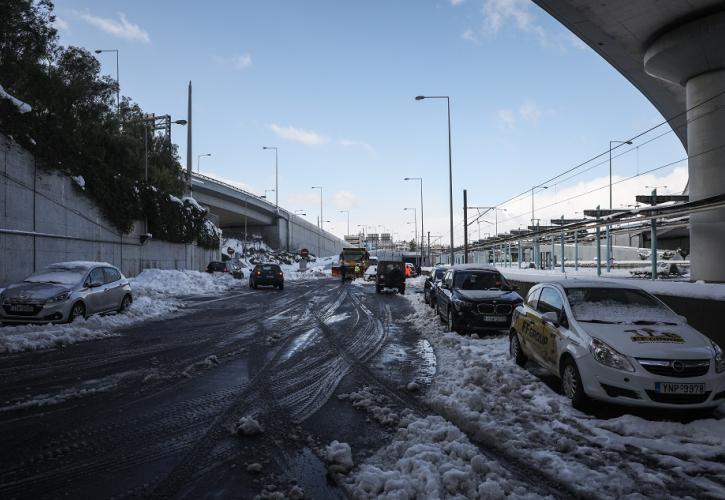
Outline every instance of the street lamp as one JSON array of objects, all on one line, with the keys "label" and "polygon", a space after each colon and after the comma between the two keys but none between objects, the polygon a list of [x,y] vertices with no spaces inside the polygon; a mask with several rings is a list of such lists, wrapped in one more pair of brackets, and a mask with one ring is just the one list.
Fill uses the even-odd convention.
[{"label": "street lamp", "polygon": [[507,209],[496,207],[494,207],[495,219],[495,236],[498,237],[498,229],[497,231],[498,218],[497,214],[499,210],[504,211],[504,212],[508,210]]},{"label": "street lamp", "polygon": [[205,153],[207,154],[203,154],[197,155],[197,173],[200,173],[200,158],[203,157],[210,157],[213,155],[210,153]]},{"label": "street lamp", "polygon": [[449,202],[450,224],[450,253],[451,265],[454,261],[454,243],[453,220],[453,206],[452,167],[451,136],[450,104],[450,96],[424,96],[420,95],[415,97],[416,101],[427,99],[446,99],[447,103],[448,123],[448,138],[449,160]]},{"label": "street lamp", "polygon": [[[414,221],[413,221],[415,229],[415,235],[416,245],[418,244],[418,240],[417,235],[418,237],[417,228],[417,211],[415,207],[407,207],[403,209],[405,210],[404,211],[412,210],[414,213]],[[422,262],[419,264],[422,265]],[[422,254],[421,257],[422,259]]]},{"label": "street lamp", "polygon": [[[623,144],[632,145],[632,141],[614,141],[610,140],[609,143],[609,204],[610,212],[613,208],[612,183],[612,144],[618,144],[618,147]],[[607,262],[606,267],[607,272],[610,272],[611,268],[612,254],[612,243],[610,237],[610,230],[611,226],[607,224],[606,231]]]},{"label": "street lamp", "polygon": [[267,199],[267,193],[270,192],[275,192],[275,189],[265,189],[264,191],[264,195],[261,196],[261,198]]},{"label": "street lamp", "polygon": [[534,203],[534,193],[536,188],[548,189],[548,186],[540,185],[536,186],[533,186],[531,189],[532,204],[531,205],[532,209],[531,214],[531,225],[533,226],[536,219],[535,220]]},{"label": "street lamp", "polygon": [[403,179],[406,181],[412,180],[416,180],[420,182],[420,197],[421,219],[421,245],[420,249],[421,253],[421,266],[423,265],[424,255],[423,251],[425,234],[424,229],[424,215],[423,192],[423,181],[422,177],[407,177]]},{"label": "street lamp", "polygon": [[319,189],[320,191],[320,224],[319,226],[321,230],[323,227],[322,223],[323,217],[323,203],[322,186],[312,186],[311,189]]},{"label": "street lamp", "polygon": [[94,52],[98,54],[105,52],[115,52],[116,58],[116,68],[117,98],[117,111],[120,115],[120,92],[119,69],[119,53],[118,49],[96,49]]},{"label": "street lamp", "polygon": [[347,215],[347,235],[350,235],[350,221],[349,223],[350,211],[348,210],[341,210],[338,212],[342,213],[346,213]]},{"label": "street lamp", "polygon": [[275,205],[278,209],[278,147],[271,147],[263,146],[262,150],[274,150],[275,152]]}]

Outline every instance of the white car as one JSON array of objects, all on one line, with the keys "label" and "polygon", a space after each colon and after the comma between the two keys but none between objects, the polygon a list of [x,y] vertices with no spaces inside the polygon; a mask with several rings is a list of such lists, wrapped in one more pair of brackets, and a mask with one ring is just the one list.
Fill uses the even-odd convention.
[{"label": "white car", "polygon": [[510,354],[521,367],[530,359],[561,379],[562,390],[575,407],[583,406],[589,398],[625,405],[679,409],[714,408],[725,402],[725,354],[720,346],[687,324],[685,319],[674,312],[654,296],[634,286],[578,280],[538,284],[531,288],[525,302],[514,311],[510,336]]}]

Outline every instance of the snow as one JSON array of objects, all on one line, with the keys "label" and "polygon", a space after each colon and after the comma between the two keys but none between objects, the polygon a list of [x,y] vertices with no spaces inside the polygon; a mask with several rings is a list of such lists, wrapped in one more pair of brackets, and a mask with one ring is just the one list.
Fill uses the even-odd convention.
[{"label": "snow", "polygon": [[169,194],[169,200],[174,203],[176,203],[180,205],[183,205],[183,203],[181,199],[173,195]]},{"label": "snow", "polygon": [[182,198],[182,199],[184,203],[189,204],[201,211],[205,211],[205,210],[193,197],[187,196]]},{"label": "snow", "polygon": [[220,294],[240,285],[239,280],[235,280],[229,275],[214,276],[196,271],[186,271],[146,269],[138,277],[130,279],[133,296],[133,304],[121,314],[95,315],[85,319],[78,319],[71,324],[25,325],[7,326],[0,328],[0,353],[56,348],[81,342],[119,336],[118,330],[145,321],[162,318],[183,309],[184,303],[180,298],[193,295]]},{"label": "snow", "polygon": [[512,280],[527,282],[546,282],[576,279],[599,280],[641,288],[653,294],[659,295],[676,296],[707,299],[712,300],[725,300],[725,284],[668,280],[657,280],[626,278],[630,270],[613,270],[609,273],[612,277],[605,276],[606,272],[603,268],[601,277],[597,277],[595,269],[581,267],[578,271],[566,268],[566,273],[561,273],[560,269],[553,270],[522,269],[499,266],[498,269],[505,278]]},{"label": "snow", "polygon": [[81,189],[85,190],[85,187],[86,183],[84,178],[81,174],[77,176],[72,176],[71,178]]},{"label": "snow", "polygon": [[335,440],[325,447],[325,458],[328,464],[328,469],[332,472],[346,472],[353,468],[354,465],[350,446],[346,443],[339,442]]},{"label": "snow", "polygon": [[[725,440],[725,421],[712,418],[701,418],[692,422],[668,421],[669,416],[660,412],[654,420],[627,413],[607,419],[586,414],[572,408],[568,400],[550,388],[538,375],[536,366],[525,369],[518,367],[508,356],[508,340],[505,335],[474,339],[446,332],[429,307],[423,303],[421,294],[411,293],[404,296],[413,306],[416,312],[404,320],[431,342],[438,358],[438,373],[424,397],[435,411],[484,446],[525,463],[579,495],[590,497],[663,497],[663,489],[673,491],[694,491],[696,496],[725,497],[725,464],[722,459],[722,444]],[[357,483],[370,496],[392,496],[374,477]],[[412,291],[420,286],[421,281],[408,280]],[[398,478],[388,464],[387,473],[392,481]],[[400,465],[393,469],[411,471],[411,465]],[[722,418],[725,407],[721,406],[716,414]],[[420,442],[430,444],[430,439],[421,436]],[[441,488],[441,477],[432,487]]]},{"label": "snow", "polygon": [[0,98],[9,99],[16,107],[20,113],[26,113],[31,111],[32,107],[28,104],[13,96],[4,89],[2,85],[0,85]]},{"label": "snow", "polygon": [[263,432],[262,428],[257,420],[251,417],[247,416],[242,416],[235,424],[233,430],[235,434],[246,436],[250,436],[259,434]]}]

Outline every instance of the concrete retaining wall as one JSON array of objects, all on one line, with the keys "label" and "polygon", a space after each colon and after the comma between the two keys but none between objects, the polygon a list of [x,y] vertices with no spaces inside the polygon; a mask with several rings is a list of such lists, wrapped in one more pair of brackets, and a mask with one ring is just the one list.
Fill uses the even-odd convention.
[{"label": "concrete retaining wall", "polygon": [[96,260],[109,262],[119,267],[128,276],[134,276],[145,268],[189,269],[202,270],[210,260],[219,260],[219,250],[205,250],[195,245],[177,244],[151,240],[141,246],[140,235],[145,232],[143,222],[136,223],[131,234],[122,235],[105,220],[93,202],[79,191],[74,180],[59,174],[46,172],[37,167],[31,154],[0,135],[0,287],[24,277],[50,263],[71,260]]}]

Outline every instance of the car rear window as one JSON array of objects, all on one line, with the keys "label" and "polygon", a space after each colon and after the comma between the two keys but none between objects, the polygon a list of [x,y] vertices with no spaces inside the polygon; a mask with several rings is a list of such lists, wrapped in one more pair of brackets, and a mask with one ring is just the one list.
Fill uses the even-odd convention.
[{"label": "car rear window", "polygon": [[277,265],[262,265],[261,268],[262,270],[267,271],[279,271],[281,270],[279,266]]}]

